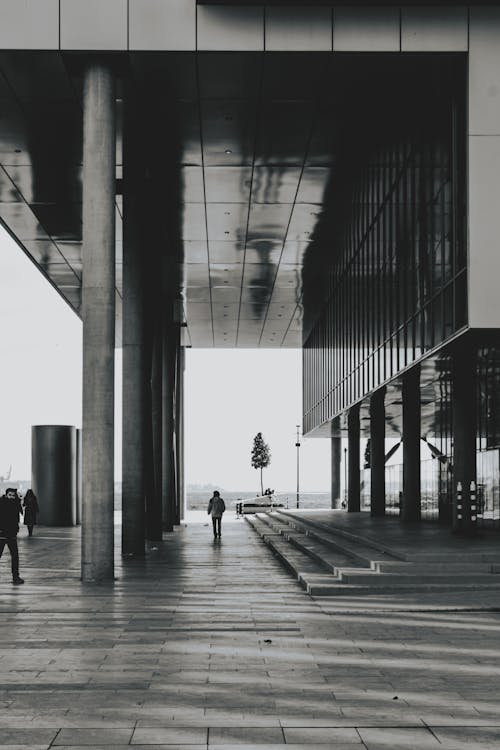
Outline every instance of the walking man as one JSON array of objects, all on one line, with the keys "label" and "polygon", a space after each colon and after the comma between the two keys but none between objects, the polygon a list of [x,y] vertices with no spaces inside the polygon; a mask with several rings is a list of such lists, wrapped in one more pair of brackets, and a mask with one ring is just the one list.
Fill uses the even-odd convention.
[{"label": "walking man", "polygon": [[214,491],[212,498],[210,499],[207,512],[212,516],[214,539],[221,537],[221,524],[222,516],[225,510],[225,504],[218,491]]},{"label": "walking man", "polygon": [[19,576],[19,556],[17,542],[17,534],[19,530],[19,518],[21,511],[21,504],[15,488],[7,488],[6,492],[0,499],[0,559],[7,543],[11,557],[12,580],[14,585],[20,585],[24,583],[24,579]]}]

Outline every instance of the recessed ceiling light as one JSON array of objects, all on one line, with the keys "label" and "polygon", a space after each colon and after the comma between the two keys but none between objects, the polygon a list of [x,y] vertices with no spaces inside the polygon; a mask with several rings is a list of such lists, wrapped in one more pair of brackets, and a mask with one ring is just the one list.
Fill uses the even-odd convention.
[{"label": "recessed ceiling light", "polygon": [[232,154],[232,150],[230,149],[226,149],[225,152],[225,154],[229,155]]}]

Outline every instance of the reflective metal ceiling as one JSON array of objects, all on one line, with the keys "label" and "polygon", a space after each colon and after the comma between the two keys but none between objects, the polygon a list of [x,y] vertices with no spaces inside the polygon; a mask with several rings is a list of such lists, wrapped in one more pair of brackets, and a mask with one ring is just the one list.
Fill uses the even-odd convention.
[{"label": "reflective metal ceiling", "polygon": [[[163,136],[176,142],[169,145],[176,179],[165,178],[164,195],[155,197],[157,206],[164,202],[166,215],[176,213],[177,230],[171,236],[180,265],[180,296],[184,300],[185,342],[194,346],[295,347],[302,345],[303,262],[316,225],[335,156],[334,115],[325,85],[329,75],[329,58],[321,55],[199,54],[136,54],[120,62],[121,67],[168,109],[172,129]],[[0,53],[0,219],[75,310],[79,313],[81,289],[81,160],[82,146],[81,83],[73,58],[54,53]],[[121,296],[121,196],[117,195],[117,301]],[[143,144],[146,162],[165,147],[155,141],[160,135],[152,128],[153,139]],[[121,136],[119,131],[117,150],[117,179],[122,177]],[[172,247],[159,247],[158,252],[172,252]],[[117,105],[120,126],[121,93]]]},{"label": "reflective metal ceiling", "polygon": [[[141,139],[136,145],[145,170],[153,175],[145,200],[144,251],[147,259],[162,254],[170,259],[172,295],[179,300],[178,316],[184,319],[184,343],[197,347],[300,347],[325,299],[333,251],[333,204],[343,192],[337,174],[340,155],[345,163],[356,144],[350,136],[351,131],[360,132],[359,121],[369,130],[371,117],[385,94],[396,97],[401,85],[409,85],[404,72],[423,56],[335,55],[313,53],[138,53],[113,56],[118,72],[117,106],[116,209],[117,312],[120,320],[122,253],[122,103],[124,87],[132,81],[140,93]],[[53,52],[15,52],[0,52],[0,220],[78,314],[81,301],[82,140],[81,61],[78,55]]]}]

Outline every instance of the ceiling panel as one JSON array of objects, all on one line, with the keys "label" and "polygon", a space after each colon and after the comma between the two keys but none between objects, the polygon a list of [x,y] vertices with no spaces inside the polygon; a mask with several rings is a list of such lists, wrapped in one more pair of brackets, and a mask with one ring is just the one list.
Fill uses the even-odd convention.
[{"label": "ceiling panel", "polygon": [[186,203],[182,205],[181,216],[181,232],[183,240],[206,240],[206,224],[205,205],[196,203]]},{"label": "ceiling panel", "polygon": [[254,303],[242,303],[240,307],[240,326],[245,321],[260,321],[261,325],[265,318],[268,306],[267,303],[260,303],[256,302]]},{"label": "ceiling panel", "polygon": [[210,240],[208,244],[210,258],[210,262],[219,263],[234,263],[243,262],[245,257],[245,246],[244,242],[220,241],[216,241]]},{"label": "ceiling panel", "polygon": [[215,301],[212,305],[212,313],[214,321],[219,320],[229,320],[238,321],[239,311],[239,303],[215,303]]},{"label": "ceiling panel", "polygon": [[243,264],[215,264],[211,263],[209,268],[210,278],[210,282],[212,286],[220,286],[226,284],[241,287],[243,270]]},{"label": "ceiling panel", "polygon": [[301,173],[300,167],[280,167],[256,166],[253,173],[252,190],[252,202],[257,203],[294,203]]},{"label": "ceiling panel", "polygon": [[259,130],[256,146],[256,157],[255,161],[257,165],[295,165],[299,167],[303,165],[313,120],[313,114],[309,101],[270,101],[262,103],[260,122],[264,121],[267,125]]},{"label": "ceiling panel", "polygon": [[293,204],[251,204],[248,229],[248,238],[252,240],[270,240],[283,242],[285,238]]},{"label": "ceiling panel", "polygon": [[240,242],[244,241],[245,236],[248,208],[247,204],[231,204],[211,203],[206,205],[208,234],[209,240],[222,241]]},{"label": "ceiling panel", "polygon": [[181,195],[183,203],[204,203],[205,199],[203,175],[203,170],[201,166],[183,166],[180,171],[181,179]]},{"label": "ceiling panel", "polygon": [[247,204],[250,196],[250,189],[252,182],[252,167],[246,167],[231,166],[225,167],[211,167],[209,166],[205,168],[205,181],[206,197],[207,203],[240,203]]},{"label": "ceiling panel", "polygon": [[322,205],[326,189],[330,179],[331,169],[323,167],[314,167],[308,166],[304,168],[300,182],[297,198],[297,203],[316,204]]},{"label": "ceiling panel", "polygon": [[256,115],[256,108],[253,102],[233,100],[203,100],[201,104],[204,162],[206,166],[214,165],[225,166],[252,165],[254,150]]}]

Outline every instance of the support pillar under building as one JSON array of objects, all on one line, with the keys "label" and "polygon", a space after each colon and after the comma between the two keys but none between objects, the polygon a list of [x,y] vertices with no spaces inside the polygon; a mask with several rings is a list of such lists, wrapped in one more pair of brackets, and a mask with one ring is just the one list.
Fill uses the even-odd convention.
[{"label": "support pillar under building", "polygon": [[371,515],[375,517],[385,515],[385,405],[384,401],[385,393],[385,389],[380,389],[373,394],[370,399],[370,487]]},{"label": "support pillar under building", "polygon": [[83,463],[82,552],[81,568],[83,582],[111,582],[114,578],[114,356],[115,334],[115,100],[113,72],[107,64],[96,61],[89,64],[84,74],[83,108],[83,239],[82,309],[83,329],[83,396],[82,459]]},{"label": "support pillar under building", "polygon": [[335,436],[331,438],[331,508],[340,508],[341,504],[341,438]]},{"label": "support pillar under building", "polygon": [[416,366],[403,375],[402,398],[403,424],[403,482],[402,505],[400,511],[400,519],[406,522],[412,522],[419,521],[421,517],[421,453],[420,449],[421,429],[420,376],[420,367]]},{"label": "support pillar under building", "polygon": [[162,530],[168,532],[173,531],[175,516],[175,500],[176,496],[175,475],[175,385],[176,343],[173,325],[166,320],[163,328],[162,349]]},{"label": "support pillar under building", "polygon": [[360,512],[360,433],[359,410],[359,405],[355,405],[349,410],[348,419],[348,499],[347,508],[348,512]]},{"label": "support pillar under building", "polygon": [[138,109],[131,90],[126,93],[124,126],[123,229],[123,370],[122,487],[122,554],[142,556],[145,551],[145,513],[146,491],[145,453],[146,443],[146,399],[145,388],[147,373],[147,364],[145,330],[145,276],[141,249],[140,212],[140,195],[142,186],[138,161],[140,154],[138,139]]},{"label": "support pillar under building", "polygon": [[462,346],[455,352],[453,366],[452,411],[453,446],[453,497],[452,528],[454,532],[472,533],[477,525],[477,505],[474,495],[471,501],[471,486],[474,493],[477,479],[476,455],[476,358],[471,346]]},{"label": "support pillar under building", "polygon": [[184,518],[184,380],[185,358],[185,348],[179,345],[177,360],[176,395],[176,474],[177,501],[176,522],[178,525]]},{"label": "support pillar under building", "polygon": [[162,541],[162,535],[162,352],[161,329],[159,318],[159,310],[156,320],[151,315],[151,324],[153,331],[151,346],[150,400],[151,406],[150,432],[152,453],[152,479],[148,496],[146,510],[146,534],[149,541]]}]

